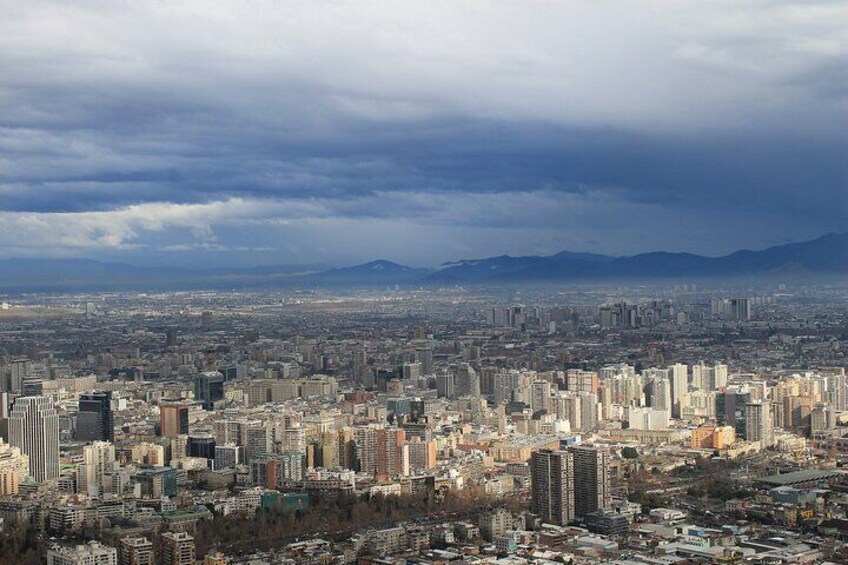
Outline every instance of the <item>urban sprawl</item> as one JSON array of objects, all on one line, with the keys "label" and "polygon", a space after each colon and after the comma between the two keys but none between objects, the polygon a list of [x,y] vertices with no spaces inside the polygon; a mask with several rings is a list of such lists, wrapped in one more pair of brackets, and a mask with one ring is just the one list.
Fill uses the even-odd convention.
[{"label": "urban sprawl", "polygon": [[848,563],[848,474],[841,468],[848,460],[848,287],[839,284],[712,287],[700,284],[421,290],[130,293],[6,296],[0,308],[0,548],[3,560],[54,565],[329,564],[391,565],[566,564],[666,565],[712,563]]}]

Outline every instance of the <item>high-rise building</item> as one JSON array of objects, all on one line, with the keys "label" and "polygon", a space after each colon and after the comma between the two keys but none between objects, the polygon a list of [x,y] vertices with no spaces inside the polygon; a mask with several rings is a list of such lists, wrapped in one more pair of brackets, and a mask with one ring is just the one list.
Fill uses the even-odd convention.
[{"label": "high-rise building", "polygon": [[196,401],[200,401],[204,409],[208,411],[215,409],[217,403],[220,403],[224,398],[224,375],[218,371],[200,373],[194,377],[194,393]]},{"label": "high-rise building", "polygon": [[119,565],[154,565],[155,562],[154,557],[153,545],[151,541],[143,537],[129,537],[120,539],[118,555],[118,561]]},{"label": "high-rise building", "polygon": [[215,445],[214,466],[215,470],[231,468],[232,469],[244,462],[244,454],[245,450],[243,446],[231,444],[219,445]]},{"label": "high-rise building", "polygon": [[215,450],[216,444],[214,436],[210,434],[190,434],[187,439],[186,453],[188,457],[204,458],[211,461],[215,458]]},{"label": "high-rise building", "polygon": [[458,397],[469,396],[473,398],[479,398],[481,393],[480,386],[480,380],[479,376],[470,364],[466,363],[462,363],[457,366],[455,381],[455,392]]},{"label": "high-rise building", "polygon": [[610,508],[612,504],[611,489],[609,475],[609,451],[607,447],[596,445],[579,445],[568,448],[573,457],[574,481],[574,513],[576,517],[581,518],[593,512]]},{"label": "high-rise building", "polygon": [[575,483],[573,454],[567,451],[540,450],[532,453],[530,464],[531,479],[532,511],[540,517],[543,522],[559,525],[565,525],[573,521],[575,516],[575,504],[574,491]]},{"label": "high-rise building", "polygon": [[762,447],[771,447],[774,443],[774,433],[771,415],[771,403],[756,402],[750,402],[745,405],[745,440],[753,442],[759,442]]},{"label": "high-rise building", "polygon": [[83,451],[84,459],[84,463],[80,467],[80,471],[78,477],[79,486],[81,491],[94,495],[98,495],[103,492],[104,480],[104,476],[114,468],[115,462],[115,450],[114,445],[110,442],[96,441],[89,445],[85,446]]},{"label": "high-rise building", "polygon": [[416,354],[416,358],[421,364],[421,373],[425,375],[432,374],[434,365],[433,356],[433,350],[429,348],[418,348]]},{"label": "high-rise building", "polygon": [[414,380],[418,378],[423,374],[422,369],[422,362],[415,362],[413,363],[404,363],[402,367],[402,376],[404,380]]},{"label": "high-rise building", "polygon": [[188,434],[189,426],[189,406],[186,402],[180,401],[170,402],[166,401],[162,401],[159,406],[160,412],[160,435],[164,437],[174,438],[180,435]]},{"label": "high-rise building", "polygon": [[20,449],[22,453],[29,457],[29,475],[39,483],[59,477],[59,419],[50,398],[43,396],[20,397],[15,400],[10,417],[9,428],[10,444]]},{"label": "high-rise building", "polygon": [[436,388],[438,396],[452,399],[456,397],[456,391],[455,374],[443,373],[436,375]]},{"label": "high-rise building", "polygon": [[662,410],[667,411],[670,415],[672,406],[672,384],[664,370],[661,373],[654,376],[648,381],[650,393],[649,399],[651,408],[658,410]]},{"label": "high-rise building", "polygon": [[178,345],[178,337],[177,328],[171,327],[166,329],[166,347],[174,347]]},{"label": "high-rise building", "polygon": [[681,405],[688,392],[688,367],[684,364],[677,363],[668,368],[671,384],[672,417],[676,418],[680,418],[681,412]]},{"label": "high-rise building", "polygon": [[186,532],[179,531],[177,532],[167,532],[162,534],[161,539],[161,559],[162,565],[194,565],[196,549],[194,538]]},{"label": "high-rise building", "polygon": [[114,441],[114,423],[111,402],[111,391],[96,391],[80,395],[77,419],[76,439],[83,441]]}]

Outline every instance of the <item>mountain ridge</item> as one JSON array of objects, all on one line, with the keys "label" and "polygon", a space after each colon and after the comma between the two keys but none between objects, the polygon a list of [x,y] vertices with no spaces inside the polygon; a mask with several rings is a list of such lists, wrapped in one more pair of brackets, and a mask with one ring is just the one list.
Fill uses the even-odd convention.
[{"label": "mountain ridge", "polygon": [[684,252],[655,251],[626,256],[613,256],[584,252],[561,251],[552,255],[500,256],[447,262],[434,269],[409,267],[386,259],[378,259],[357,265],[327,269],[304,265],[201,269],[178,267],[142,267],[120,262],[107,262],[84,258],[47,259],[18,257],[0,260],[0,289],[7,291],[46,290],[70,290],[231,288],[297,286],[426,286],[500,283],[612,280],[616,279],[715,278],[761,275],[769,273],[821,275],[848,274],[848,233],[829,233],[809,241],[788,243],[759,250],[742,249],[719,257],[710,257]]}]

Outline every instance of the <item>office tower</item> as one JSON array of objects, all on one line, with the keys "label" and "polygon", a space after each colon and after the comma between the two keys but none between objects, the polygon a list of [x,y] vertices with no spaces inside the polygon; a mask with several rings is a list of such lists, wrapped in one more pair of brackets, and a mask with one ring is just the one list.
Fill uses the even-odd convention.
[{"label": "office tower", "polygon": [[267,427],[263,426],[252,426],[247,428],[246,433],[245,457],[247,461],[267,455],[273,451],[273,436]]},{"label": "office tower", "polygon": [[196,548],[194,538],[186,532],[178,531],[180,532],[167,532],[161,535],[161,559],[162,565],[194,565]]},{"label": "office tower", "polygon": [[160,435],[164,437],[173,438],[179,435],[187,434],[189,429],[189,407],[187,403],[180,401],[170,402],[162,400],[159,405],[160,411]]},{"label": "office tower", "polygon": [[111,391],[97,391],[81,394],[78,404],[79,408],[77,419],[76,439],[82,441],[114,441],[114,422],[111,403]]},{"label": "office tower", "polygon": [[711,313],[726,319],[741,321],[749,321],[752,317],[751,299],[747,298],[715,298],[711,300]]},{"label": "office tower", "polygon": [[188,457],[192,457],[203,458],[212,461],[215,457],[215,451],[216,443],[213,436],[209,434],[190,434],[187,439],[186,453]]},{"label": "office tower", "polygon": [[480,397],[480,381],[479,376],[473,368],[467,363],[461,363],[457,368],[455,379],[455,392],[458,397],[469,396],[475,398]]},{"label": "office tower", "polygon": [[32,363],[28,360],[24,359],[20,359],[12,362],[9,368],[9,387],[7,391],[20,394],[23,387],[23,380],[29,377],[32,370]]},{"label": "office tower", "polygon": [[579,445],[570,447],[569,451],[573,457],[574,491],[574,513],[575,517],[581,518],[590,513],[610,508],[612,503],[609,475],[609,449],[603,446],[589,445]]},{"label": "office tower", "polygon": [[416,352],[416,359],[421,365],[421,374],[428,375],[433,373],[434,362],[432,349],[428,348],[419,348]]},{"label": "office tower", "polygon": [[826,403],[817,403],[814,407],[810,414],[810,437],[813,438],[827,437],[832,436],[836,426],[836,415],[834,410]]},{"label": "office tower", "polygon": [[174,347],[178,345],[178,337],[177,328],[171,327],[166,329],[166,347]]},{"label": "office tower", "polygon": [[774,442],[773,430],[770,407],[770,403],[764,403],[759,402],[750,402],[745,405],[745,440],[753,442],[760,442],[761,448],[770,447]]},{"label": "office tower", "polygon": [[532,511],[540,517],[543,522],[558,525],[566,525],[573,521],[575,516],[574,481],[574,462],[573,455],[567,451],[540,450],[532,453],[530,463]]},{"label": "office tower", "polygon": [[402,367],[402,378],[405,380],[414,380],[418,378],[423,374],[422,369],[422,363],[418,362],[413,363],[404,363]]},{"label": "office tower", "polygon": [[578,393],[580,414],[579,427],[571,426],[575,429],[586,432],[596,431],[598,424],[598,398],[595,394],[586,392]]},{"label": "office tower", "polygon": [[233,444],[215,445],[214,466],[215,470],[224,469],[228,468],[232,469],[245,462],[244,454],[245,450],[243,446]]},{"label": "office tower", "polygon": [[665,374],[665,370],[661,372],[664,374],[654,376],[648,381],[649,395],[649,403],[652,409],[663,410],[670,414],[672,406],[671,382]]},{"label": "office tower", "polygon": [[713,368],[713,385],[715,389],[722,389],[727,387],[728,381],[728,368],[726,364],[717,363]]},{"label": "office tower", "polygon": [[675,418],[680,418],[681,408],[681,404],[684,398],[688,393],[688,369],[687,365],[678,363],[669,367],[668,370],[671,382],[671,388],[672,416]]},{"label": "office tower", "polygon": [[155,562],[154,557],[153,545],[151,541],[143,537],[128,537],[120,540],[118,551],[118,565],[154,565]]},{"label": "office tower", "polygon": [[71,547],[55,545],[47,550],[46,561],[47,565],[117,565],[118,561],[116,548],[105,546],[96,541],[92,541],[87,544],[83,545],[82,544]]},{"label": "office tower", "polygon": [[41,396],[43,393],[43,380],[39,378],[29,377],[23,379],[21,386],[21,396]]},{"label": "office tower", "polygon": [[10,444],[20,449],[22,453],[29,457],[29,475],[39,483],[59,477],[59,419],[49,398],[42,396],[20,397],[15,400],[10,417],[9,428]]},{"label": "office tower", "polygon": [[440,397],[444,397],[450,399],[456,398],[455,375],[446,373],[436,375],[436,385],[437,395]]},{"label": "office tower", "polygon": [[85,446],[83,452],[84,463],[80,467],[78,477],[79,486],[81,490],[92,495],[98,495],[103,492],[104,480],[104,476],[109,472],[113,470],[116,458],[114,445],[110,442],[96,441],[89,445]]},{"label": "office tower", "polygon": [[196,401],[200,401],[204,409],[208,411],[215,409],[216,404],[223,400],[224,396],[224,376],[219,372],[205,372],[194,376],[194,393]]}]

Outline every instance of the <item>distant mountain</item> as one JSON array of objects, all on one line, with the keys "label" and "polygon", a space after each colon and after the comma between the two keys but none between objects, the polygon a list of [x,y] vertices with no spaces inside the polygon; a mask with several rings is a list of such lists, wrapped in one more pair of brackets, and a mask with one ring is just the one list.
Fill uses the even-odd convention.
[{"label": "distant mountain", "polygon": [[332,269],[304,277],[304,280],[316,284],[355,285],[383,285],[406,284],[413,282],[431,272],[426,269],[418,269],[385,260],[376,260],[364,264],[343,268]]},{"label": "distant mountain", "polygon": [[654,252],[621,257],[565,251],[548,256],[503,256],[462,260],[441,265],[438,269],[418,269],[385,260],[377,260],[355,266],[325,270],[316,266],[266,266],[247,268],[192,269],[175,267],[152,268],[84,259],[0,259],[0,291],[13,292],[74,290],[80,291],[131,290],[222,289],[327,286],[361,286],[491,284],[538,282],[681,278],[717,278],[774,275],[789,276],[848,275],[848,233],[826,235],[811,241],[776,246],[760,251],[742,250],[720,257],[708,257],[687,253]]},{"label": "distant mountain", "polygon": [[790,272],[796,274],[848,274],[848,233],[842,234],[829,234],[812,241],[775,246],[761,251],[738,251],[722,257],[708,257],[687,253],[654,252],[622,257],[612,257],[587,253],[574,253],[565,251],[549,256],[536,256],[518,257],[504,256],[447,263],[426,278],[433,284],[452,282],[459,284],[464,283],[608,279],[698,277],[732,277],[761,274],[771,272]]}]

